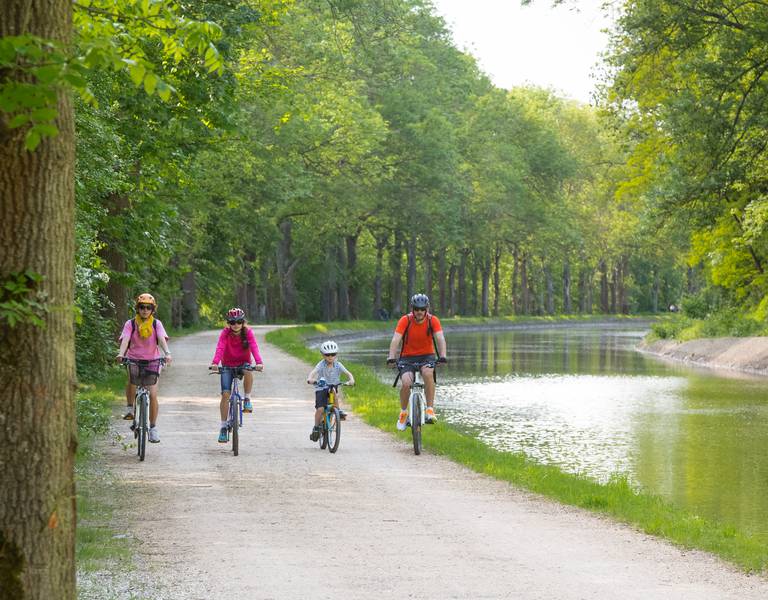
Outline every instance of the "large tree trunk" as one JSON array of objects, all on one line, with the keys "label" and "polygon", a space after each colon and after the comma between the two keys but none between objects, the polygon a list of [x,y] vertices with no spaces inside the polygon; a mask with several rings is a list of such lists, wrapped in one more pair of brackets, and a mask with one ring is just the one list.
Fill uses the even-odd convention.
[{"label": "large tree trunk", "polygon": [[[102,245],[99,251],[100,257],[108,268],[109,280],[105,287],[105,292],[110,304],[102,306],[102,314],[114,322],[115,330],[119,329],[130,316],[128,308],[129,303],[127,290],[124,283],[124,279],[127,268],[126,260],[121,250],[122,245],[117,236],[113,236],[109,231],[114,228],[108,226],[101,236]],[[114,192],[108,196],[105,203],[107,210],[108,225],[116,219],[121,219],[129,204],[127,194]]]},{"label": "large tree trunk", "polygon": [[281,316],[294,319],[298,317],[297,294],[295,279],[295,269],[297,261],[292,254],[292,222],[289,218],[279,222],[279,228],[281,235],[277,249],[277,267],[280,283]]},{"label": "large tree trunk", "polygon": [[521,258],[520,274],[521,304],[522,314],[528,315],[530,311],[529,284],[528,283],[528,261],[527,254],[524,252]]},{"label": "large tree trunk", "polygon": [[[35,272],[44,278],[35,286],[46,309],[43,328],[24,321],[13,328],[0,320],[0,467],[3,482],[0,486],[0,597],[18,600],[71,600],[75,598],[74,540],[76,517],[73,467],[77,436],[74,402],[75,376],[73,307],[74,241],[74,134],[72,104],[68,95],[60,91],[57,102],[59,136],[44,139],[34,152],[24,149],[25,127],[8,130],[6,115],[0,118],[0,284],[14,273]],[[30,34],[70,44],[72,4],[71,0],[7,0],[0,4],[0,37]],[[14,76],[6,71],[1,77]]]},{"label": "large tree trunk", "polygon": [[458,310],[457,303],[456,285],[457,267],[454,265],[450,265],[448,280],[449,294],[450,316],[455,316]]}]

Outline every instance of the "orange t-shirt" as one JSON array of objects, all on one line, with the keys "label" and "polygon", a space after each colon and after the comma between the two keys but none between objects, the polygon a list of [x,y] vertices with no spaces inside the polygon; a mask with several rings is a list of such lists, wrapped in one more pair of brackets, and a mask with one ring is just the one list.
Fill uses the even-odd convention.
[{"label": "orange t-shirt", "polygon": [[[409,319],[411,320],[403,348],[402,356],[420,356],[424,355],[435,354],[435,349],[432,335],[443,330],[438,318],[428,313],[426,318],[419,325],[412,313],[402,316],[396,326],[395,332],[403,335],[407,328]],[[428,334],[428,320],[431,319],[432,336]]]}]

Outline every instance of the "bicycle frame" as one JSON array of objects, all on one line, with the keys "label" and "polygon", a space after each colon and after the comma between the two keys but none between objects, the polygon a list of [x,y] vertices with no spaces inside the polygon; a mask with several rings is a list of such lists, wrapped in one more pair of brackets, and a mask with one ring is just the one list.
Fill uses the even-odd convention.
[{"label": "bicycle frame", "polygon": [[328,401],[323,410],[319,442],[321,449],[328,448],[329,452],[334,453],[337,451],[340,440],[341,419],[338,408],[336,405],[336,399],[339,392],[339,388],[347,384],[345,381],[338,384],[326,385],[323,389],[328,389]]},{"label": "bicycle frame", "polygon": [[[149,427],[149,416],[150,394],[148,387],[140,383],[136,383],[136,390],[134,400],[134,421],[132,427],[135,439],[137,440],[137,453],[140,461],[145,461],[146,445]],[[137,366],[136,376],[143,380],[145,374],[142,370],[146,369],[152,363],[156,361],[159,368],[166,363],[164,358],[142,360],[138,360],[125,358],[122,363],[130,369],[131,365]],[[159,372],[147,372],[155,377],[155,382],[159,374]],[[135,376],[131,372],[130,379]]]}]

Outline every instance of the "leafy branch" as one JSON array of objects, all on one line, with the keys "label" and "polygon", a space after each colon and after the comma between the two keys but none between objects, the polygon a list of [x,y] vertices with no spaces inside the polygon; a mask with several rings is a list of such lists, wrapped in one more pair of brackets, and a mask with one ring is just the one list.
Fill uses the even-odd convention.
[{"label": "leafy branch", "polygon": [[43,275],[30,271],[23,272],[13,272],[0,280],[0,323],[6,322],[11,328],[19,324],[28,323],[37,327],[45,327],[44,316],[47,310],[44,293],[38,288],[43,279]]}]

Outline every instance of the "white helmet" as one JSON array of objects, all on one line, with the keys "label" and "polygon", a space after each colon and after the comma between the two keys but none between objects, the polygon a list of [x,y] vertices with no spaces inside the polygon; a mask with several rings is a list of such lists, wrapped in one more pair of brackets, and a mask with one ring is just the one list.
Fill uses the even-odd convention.
[{"label": "white helmet", "polygon": [[333,340],[329,340],[320,345],[320,351],[325,355],[338,353],[338,345]]}]

